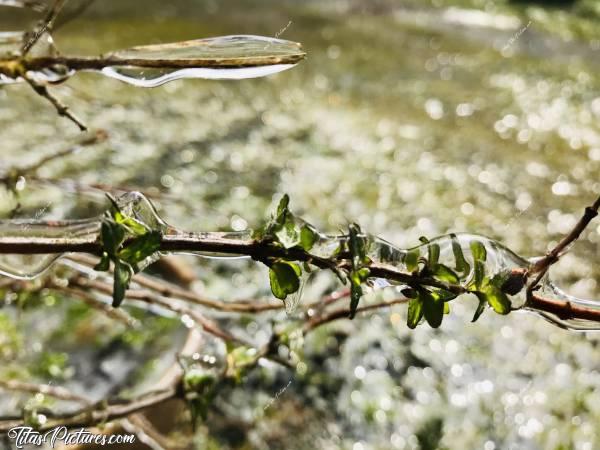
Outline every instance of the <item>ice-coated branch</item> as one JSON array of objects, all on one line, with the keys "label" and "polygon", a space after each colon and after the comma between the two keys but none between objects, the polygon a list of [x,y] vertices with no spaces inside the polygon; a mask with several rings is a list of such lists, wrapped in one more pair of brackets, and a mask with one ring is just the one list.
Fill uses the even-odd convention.
[{"label": "ice-coated branch", "polygon": [[[476,235],[449,235],[434,239],[412,249],[402,250],[374,236],[364,234],[351,227],[348,235],[331,236],[322,234],[287,209],[287,198],[280,205],[278,211],[264,228],[253,234],[212,232],[191,233],[178,230],[164,222],[147,199],[140,194],[130,194],[120,210],[116,203],[112,206],[113,216],[88,221],[82,232],[74,233],[70,227],[83,225],[68,221],[48,223],[46,232],[19,234],[9,222],[0,223],[0,254],[69,254],[85,253],[101,256],[101,270],[108,270],[112,261],[115,269],[115,286],[120,292],[119,299],[115,294],[115,305],[120,304],[131,279],[131,273],[142,269],[157,256],[170,253],[194,253],[199,255],[246,256],[269,266],[272,294],[284,300],[299,290],[300,274],[311,267],[334,272],[343,282],[350,282],[351,317],[357,309],[364,285],[377,280],[404,287],[403,294],[410,299],[409,326],[415,327],[423,317],[433,327],[439,326],[444,311],[451,300],[464,294],[473,293],[480,301],[480,307],[474,316],[475,321],[488,305],[501,315],[523,307],[554,315],[563,320],[573,319],[600,323],[600,306],[558,295],[550,296],[536,288],[549,266],[553,264],[568,245],[578,238],[597,212],[599,201],[587,208],[583,217],[568,235],[544,257],[532,263],[516,255],[496,242]],[[240,312],[260,312],[255,305],[231,305],[228,310]],[[514,300],[526,295],[521,306],[515,306]],[[202,300],[188,295],[188,300],[202,304]],[[209,302],[204,302],[208,307],[224,306]],[[271,305],[262,305],[263,310],[273,309]]]}]

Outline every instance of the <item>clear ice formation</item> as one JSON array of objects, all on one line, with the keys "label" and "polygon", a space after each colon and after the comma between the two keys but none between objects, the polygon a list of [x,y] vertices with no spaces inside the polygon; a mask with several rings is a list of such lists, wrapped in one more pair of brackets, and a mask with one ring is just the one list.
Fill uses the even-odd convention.
[{"label": "clear ice formation", "polygon": [[[528,270],[536,259],[526,260],[494,240],[474,234],[462,233],[442,236],[410,249],[401,249],[378,237],[367,234],[363,235],[367,242],[368,256],[374,263],[387,265],[409,273],[406,262],[408,253],[427,259],[430,246],[434,244],[439,246],[439,262],[453,269],[457,266],[456,255],[457,247],[461,248],[465,263],[463,273],[456,269],[461,286],[467,286],[474,276],[474,264],[471,247],[474,241],[481,243],[486,250],[485,273],[490,276],[512,270]],[[37,238],[75,239],[94,240],[98,237],[102,216],[84,220],[66,221],[0,220],[0,242],[4,237],[29,243]],[[192,240],[214,238],[245,242],[252,239],[252,231],[234,232],[204,232],[192,233],[175,228],[162,219],[150,201],[141,193],[131,192],[119,198],[118,203],[123,213],[145,224],[150,229],[160,231],[163,236],[173,236]],[[29,279],[41,275],[60,255],[20,255],[0,254],[0,273],[13,278]],[[526,304],[525,293],[523,288],[511,298],[513,309],[535,310],[545,318],[562,327],[577,330],[600,330],[599,321],[577,319],[563,319],[551,313],[537,310],[533,305]],[[572,297],[556,287],[546,274],[538,292],[546,298],[562,301],[594,311],[600,311],[600,302]],[[347,235],[329,235],[317,233],[317,240],[309,253],[319,257],[330,257],[341,243],[348,240]],[[220,254],[200,252],[185,252],[199,256],[211,258],[239,258],[245,255]],[[286,301],[286,310],[291,313],[300,301],[302,288]],[[375,288],[383,288],[397,283],[372,278],[369,283]],[[141,270],[164,253],[158,252],[140,265]],[[307,281],[303,276],[302,285]]]},{"label": "clear ice formation", "polygon": [[[55,84],[60,83],[71,77],[76,72],[61,64],[55,64],[38,71],[29,71],[28,74],[32,79],[40,83],[44,83]],[[18,56],[25,39],[27,38],[26,33],[19,31],[17,32],[0,32],[0,61],[5,58],[9,60]],[[54,57],[58,56],[58,51],[54,43],[52,36],[45,31],[29,52],[30,57]],[[22,77],[12,78],[4,74],[0,73],[0,84],[10,84],[24,81]]]},{"label": "clear ice formation", "polygon": [[[81,69],[96,71],[108,77],[139,87],[153,88],[174,80],[198,78],[205,79],[228,79],[235,80],[268,76],[294,67],[305,56],[300,44],[282,39],[249,35],[235,35],[193,40],[174,43],[133,47],[104,55],[97,59],[106,62],[103,67],[96,69]],[[31,71],[27,74],[38,82],[55,84],[66,80],[76,72],[69,68],[67,56],[63,64],[56,64],[38,71]],[[1,32],[0,37],[0,58],[17,58],[25,36],[24,32]],[[50,35],[46,32],[31,50],[27,58],[58,56],[58,52]],[[0,85],[24,81],[19,77],[13,78],[0,73]],[[82,58],[92,62],[94,58]]]},{"label": "clear ice formation", "polygon": [[[296,63],[281,63],[292,58],[300,59],[303,53],[299,44],[280,39],[249,35],[234,35],[166,44],[142,46],[115,52],[106,56],[117,63],[120,59],[124,64],[103,68],[102,74],[141,87],[155,87],[171,81],[186,78],[221,79],[239,79],[260,77],[273,74],[293,67]],[[175,62],[189,67],[175,68],[152,68],[137,66],[131,61],[156,61]]]}]

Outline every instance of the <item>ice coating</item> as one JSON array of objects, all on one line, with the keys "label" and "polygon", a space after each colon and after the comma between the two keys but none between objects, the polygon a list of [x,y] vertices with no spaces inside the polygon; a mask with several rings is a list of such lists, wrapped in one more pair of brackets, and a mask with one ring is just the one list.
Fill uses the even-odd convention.
[{"label": "ice coating", "polygon": [[[565,302],[572,307],[582,307],[600,313],[600,301],[596,300],[577,298],[566,293],[552,283],[547,275],[542,282],[541,287],[538,293],[542,295],[546,298],[552,299],[561,302]],[[578,318],[565,318],[553,313],[545,311],[541,311],[531,306],[525,305],[525,309],[536,312],[550,322],[563,328],[578,331],[600,331],[600,324],[596,321],[587,320]]]},{"label": "ice coating", "polygon": [[308,281],[310,274],[305,271],[303,271],[300,277],[300,282],[299,289],[294,293],[288,295],[284,301],[285,310],[288,315],[292,315],[296,311],[298,307],[301,303],[303,296],[304,290]]},{"label": "ice coating", "polygon": [[[124,64],[103,68],[102,74],[139,87],[156,87],[171,81],[187,78],[216,79],[240,79],[262,77],[292,68],[305,55],[299,43],[279,39],[249,35],[236,35],[186,41],[168,44],[141,46],[115,52],[108,55],[108,59]],[[148,67],[145,63],[149,61],[158,65],[162,63],[165,67]],[[175,63],[178,67],[167,67]]]},{"label": "ice coating", "polygon": [[161,233],[166,234],[175,228],[169,226],[160,216],[151,202],[146,196],[138,192],[129,192],[117,198],[117,203],[122,212],[126,215],[134,218],[145,225],[152,230],[160,231]]},{"label": "ice coating", "polygon": [[[367,256],[372,263],[395,268],[402,272],[411,272],[408,262],[410,254],[415,260],[426,260],[433,246],[439,249],[438,263],[445,265],[456,273],[459,285],[467,287],[474,277],[473,242],[485,248],[485,275],[491,277],[498,274],[511,272],[524,273],[532,267],[532,261],[521,257],[492,239],[473,234],[460,233],[441,236],[409,249],[401,249],[379,237],[367,234],[360,235],[365,239]],[[0,220],[0,239],[25,244],[48,238],[61,242],[97,242],[102,216],[84,220],[64,221]],[[137,192],[130,192],[120,197],[117,202],[122,212],[146,225],[148,229],[159,231],[166,238],[173,237],[185,244],[185,240],[196,241],[207,239],[216,239],[233,243],[249,243],[252,239],[252,231],[232,232],[189,232],[177,229],[161,218],[154,206],[145,196]],[[61,254],[38,255],[24,255],[0,254],[0,273],[13,278],[34,278],[50,267]],[[545,318],[562,327],[579,330],[600,330],[600,323],[594,320],[572,319],[536,309],[535,304],[526,302],[525,287],[521,286],[510,294],[513,309],[524,309],[537,312]],[[547,276],[542,280],[541,289],[537,292],[547,298],[575,307],[580,306],[596,311],[600,311],[600,302],[573,297],[554,286]],[[309,254],[322,258],[332,258],[341,247],[346,249],[349,237],[345,235],[327,235],[315,231],[316,240]],[[285,303],[286,311],[291,314],[301,301],[302,291],[308,277],[304,270],[299,291],[287,297]],[[245,255],[197,251],[187,251],[183,248],[181,252],[209,258],[249,258]],[[376,289],[402,285],[401,283],[371,277],[368,281],[370,287]],[[140,270],[155,261],[166,252],[157,252],[139,264]],[[461,254],[465,264],[459,265],[456,254]],[[304,225],[311,226],[299,219]]]},{"label": "ice coating", "polygon": [[[0,238],[10,238],[11,242],[31,243],[39,239],[51,238],[56,242],[93,242],[97,240],[103,216],[99,216],[82,220],[58,221],[26,220],[0,220]],[[191,233],[180,230],[166,223],[160,216],[151,202],[142,194],[138,192],[129,192],[118,198],[117,203],[124,214],[135,219],[144,224],[151,230],[160,231],[163,236],[185,237],[191,240],[196,240],[210,236],[225,239],[244,240],[250,238],[250,232],[231,232]],[[37,254],[33,255],[11,254],[0,254],[0,274],[17,279],[32,279],[40,275],[52,265],[62,254]],[[232,258],[247,257],[242,255],[220,254],[188,251],[184,253],[210,258]],[[158,252],[137,265],[142,270],[167,252]]]},{"label": "ice coating", "polygon": [[294,67],[294,64],[279,64],[267,66],[234,68],[197,68],[175,69],[162,69],[127,67],[107,67],[102,69],[101,73],[108,77],[139,87],[151,88],[160,86],[166,83],[182,79],[191,79],[234,80],[256,78],[271,75]]},{"label": "ice coating", "polygon": [[[35,81],[42,84],[47,83],[53,84],[60,83],[71,77],[76,72],[61,64],[54,64],[40,70],[32,71],[28,71],[28,76]],[[24,41],[27,37],[26,33],[20,31],[16,32],[0,32],[0,60],[4,58],[13,58],[18,56],[23,45]],[[54,57],[58,55],[58,51],[54,43],[52,36],[48,33],[44,32],[30,50],[29,56],[34,58],[39,57]],[[0,73],[0,84],[10,84],[24,81],[22,77],[12,78],[5,74]]]},{"label": "ice coating", "polygon": [[[20,220],[0,221],[0,236],[11,236],[24,242],[31,242],[40,237],[47,238],[63,239],[67,237],[70,241],[80,239],[85,240],[95,237],[99,230],[100,221],[94,219],[89,220],[62,222],[45,222],[26,220]],[[0,274],[19,279],[31,279],[37,277],[50,267],[55,260],[59,258],[61,254],[38,255],[0,254]]]},{"label": "ice coating", "polygon": [[107,55],[110,59],[119,60],[148,60],[188,62],[192,66],[219,67],[237,67],[266,65],[296,62],[304,56],[300,44],[291,41],[254,35],[231,35],[172,43],[153,45],[140,46],[114,52]]},{"label": "ice coating", "polygon": [[[299,43],[268,37],[248,35],[235,35],[185,41],[174,43],[140,46],[109,53],[98,58],[78,58],[60,57],[60,64],[47,65],[49,61],[44,61],[45,67],[27,72],[30,77],[40,83],[59,83],[65,81],[76,72],[72,69],[96,71],[108,77],[140,87],[153,88],[174,80],[199,78],[204,79],[228,79],[235,80],[268,76],[294,67],[305,55]],[[0,58],[17,58],[26,36],[24,32],[0,33]],[[38,58],[56,57],[58,54],[52,38],[48,33],[44,33],[28,54],[30,64]],[[16,76],[6,69],[4,74],[0,73],[0,85],[23,81],[22,77]]]},{"label": "ice coating", "polygon": [[458,244],[470,268],[469,273],[462,273],[456,270],[462,284],[466,284],[473,278],[474,266],[471,248],[471,243],[475,241],[480,242],[485,247],[487,255],[486,260],[486,273],[492,276],[501,272],[517,268],[527,269],[530,265],[529,261],[519,256],[496,241],[483,236],[466,233],[458,233],[436,237],[428,242],[406,250],[401,250],[389,243],[377,237],[372,237],[373,241],[372,259],[382,263],[388,263],[407,271],[404,261],[407,253],[414,251],[418,251],[420,257],[427,258],[430,245],[439,245],[440,252],[439,257],[439,262],[451,268],[455,268],[456,263],[453,246]]}]

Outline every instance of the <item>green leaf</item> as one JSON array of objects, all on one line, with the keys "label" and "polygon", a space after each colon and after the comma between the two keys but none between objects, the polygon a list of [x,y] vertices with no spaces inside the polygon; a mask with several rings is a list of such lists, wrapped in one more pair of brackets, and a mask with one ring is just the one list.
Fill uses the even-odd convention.
[{"label": "green leaf", "polygon": [[409,328],[414,329],[418,325],[421,320],[423,316],[423,302],[420,295],[418,295],[414,298],[411,298],[408,308],[407,325]]},{"label": "green leaf", "polygon": [[485,310],[486,304],[487,306],[487,301],[485,297],[486,296],[481,293],[477,292],[473,293],[476,295],[479,301],[479,302],[471,322],[476,322],[481,315]]},{"label": "green leaf", "polygon": [[125,296],[126,291],[129,285],[133,272],[132,268],[128,263],[118,260],[115,260],[114,274],[113,297],[113,301],[112,306],[116,308],[121,304]]},{"label": "green leaf", "polygon": [[242,345],[238,346],[230,345],[228,349],[228,357],[227,355],[228,366],[231,368],[235,368],[246,367],[251,365],[256,362],[257,356],[257,352],[254,348]]},{"label": "green leaf", "polygon": [[133,265],[139,263],[159,250],[162,238],[160,231],[151,231],[138,237],[132,241],[124,248],[118,252],[118,257],[123,260]]},{"label": "green leaf", "polygon": [[280,201],[277,208],[277,212],[276,221],[278,221],[278,224],[283,224],[286,215],[289,210],[289,205],[290,199],[288,194],[284,194],[280,200]]},{"label": "green leaf", "polygon": [[351,282],[354,284],[359,285],[361,284],[368,279],[370,272],[369,268],[364,267],[356,271],[352,271],[350,275]]},{"label": "green leaf", "polygon": [[433,275],[438,279],[450,283],[455,284],[459,282],[459,278],[457,274],[453,270],[446,266],[442,264],[438,264],[433,267]]},{"label": "green leaf", "polygon": [[502,271],[497,273],[489,280],[489,284],[494,286],[500,289],[505,282],[509,279],[510,275],[510,270],[504,270]]},{"label": "green leaf", "polygon": [[425,318],[429,325],[433,328],[438,328],[441,324],[443,319],[444,309],[444,303],[442,299],[434,297],[431,293],[426,290],[422,290],[420,293],[423,300],[423,311]]},{"label": "green leaf", "polygon": [[480,289],[487,280],[485,276],[485,265],[482,261],[478,260],[476,262],[475,260],[474,273],[474,277],[472,283],[473,284],[474,284],[477,289]]},{"label": "green leaf", "polygon": [[101,238],[104,251],[110,255],[114,255],[122,243],[125,237],[125,233],[122,227],[114,222],[110,220],[104,219],[101,225]]},{"label": "green leaf", "polygon": [[363,294],[362,288],[360,284],[356,284],[352,281],[351,286],[350,312],[349,317],[351,319],[355,318],[356,311],[358,307],[359,302]]},{"label": "green leaf", "polygon": [[276,231],[280,231],[283,227],[289,214],[288,206],[289,204],[289,196],[286,194],[284,194],[279,203],[276,210],[275,214],[271,218],[267,224],[261,229],[256,231],[253,235],[254,238],[261,240],[265,238],[272,237]]},{"label": "green leaf", "polygon": [[479,241],[472,241],[470,244],[471,251],[474,261],[482,261],[482,262],[486,261],[487,256],[487,252],[485,247],[483,243]]},{"label": "green leaf", "polygon": [[291,294],[297,291],[300,286],[300,282],[299,278],[301,274],[301,267],[297,264],[281,260],[282,261],[275,262],[270,268],[269,275],[271,290],[275,297],[282,300],[286,299],[287,295]]},{"label": "green leaf", "polygon": [[459,295],[457,294],[452,292],[444,289],[438,288],[433,288],[430,292],[431,295],[437,300],[441,300],[442,302],[446,302],[450,301],[454,299]]},{"label": "green leaf", "polygon": [[264,239],[267,233],[267,227],[269,226],[264,226],[259,228],[251,230],[251,237],[253,240],[260,241]]},{"label": "green leaf", "polygon": [[193,431],[195,430],[200,419],[206,420],[207,418],[210,406],[216,394],[215,390],[216,380],[215,376],[200,369],[192,368],[184,376],[183,386],[184,388],[184,397],[190,410]]},{"label": "green leaf", "polygon": [[507,295],[498,288],[492,285],[488,285],[485,290],[484,294],[487,302],[494,310],[496,313],[504,315],[509,314],[511,310],[511,302]]},{"label": "green leaf", "polygon": [[466,260],[460,244],[456,235],[451,233],[452,244],[452,248],[455,259],[456,265],[455,267],[457,272],[461,272],[462,276],[467,276],[470,271],[470,266]]},{"label": "green leaf", "polygon": [[211,374],[206,371],[199,369],[188,369],[184,375],[184,388],[186,392],[190,391],[194,391],[198,393],[203,393],[208,388],[215,384],[215,377]]},{"label": "green leaf", "polygon": [[297,229],[293,217],[288,217],[275,233],[275,235],[280,243],[287,249],[291,248],[299,244],[300,244],[300,234]]},{"label": "green leaf", "polygon": [[357,271],[358,276],[361,281],[361,282],[365,282],[368,278],[370,274],[370,272],[369,268],[365,267],[363,267]]},{"label": "green leaf", "polygon": [[443,312],[445,315],[450,314],[450,304],[448,302],[444,302],[443,307]]},{"label": "green leaf", "polygon": [[356,268],[362,264],[365,264],[369,262],[366,253],[366,245],[367,243],[365,238],[361,236],[362,232],[359,225],[354,223],[349,225],[349,250],[352,257],[353,268],[354,266]]},{"label": "green leaf", "polygon": [[418,261],[420,254],[418,247],[414,249],[410,250],[406,255],[404,262],[408,271],[411,272],[415,272],[418,268]]},{"label": "green leaf", "polygon": [[99,271],[108,271],[110,266],[110,259],[109,255],[105,252],[104,251],[100,260],[96,266],[94,266],[94,270]]},{"label": "green leaf", "polygon": [[363,267],[356,271],[352,271],[350,275],[351,286],[351,290],[350,313],[349,318],[352,319],[354,318],[360,299],[363,295],[362,284],[368,279],[370,272],[369,268]]},{"label": "green leaf", "polygon": [[438,264],[440,253],[440,246],[437,244],[429,244],[428,247],[428,264],[430,268],[434,268],[436,264]]},{"label": "green leaf", "polygon": [[138,220],[131,217],[126,216],[119,211],[114,214],[115,222],[126,227],[129,232],[137,236],[145,235],[149,230],[147,226]]},{"label": "green leaf", "polygon": [[317,241],[318,237],[317,233],[308,225],[304,225],[300,231],[300,245],[305,251],[309,252],[312,248],[316,241]]},{"label": "green leaf", "polygon": [[350,319],[354,318],[360,299],[363,295],[363,291],[361,285],[368,277],[371,271],[366,267],[362,267],[363,264],[366,264],[370,261],[366,255],[366,247],[367,241],[361,234],[361,228],[356,224],[350,224],[349,229],[349,234],[348,245],[351,256],[352,269],[349,274],[351,285]]}]

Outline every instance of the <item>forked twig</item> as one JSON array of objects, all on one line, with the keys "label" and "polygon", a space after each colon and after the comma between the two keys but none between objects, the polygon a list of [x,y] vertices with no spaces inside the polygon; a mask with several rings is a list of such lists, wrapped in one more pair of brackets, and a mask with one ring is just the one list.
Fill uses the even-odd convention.
[{"label": "forked twig", "polygon": [[532,292],[537,288],[540,282],[550,267],[558,261],[565,250],[580,237],[581,234],[592,220],[597,216],[600,208],[600,195],[593,204],[585,208],[584,213],[580,219],[570,232],[560,240],[558,244],[543,257],[536,261],[530,270],[530,274],[537,274],[535,279],[529,285],[527,289],[527,297],[531,297]]}]

